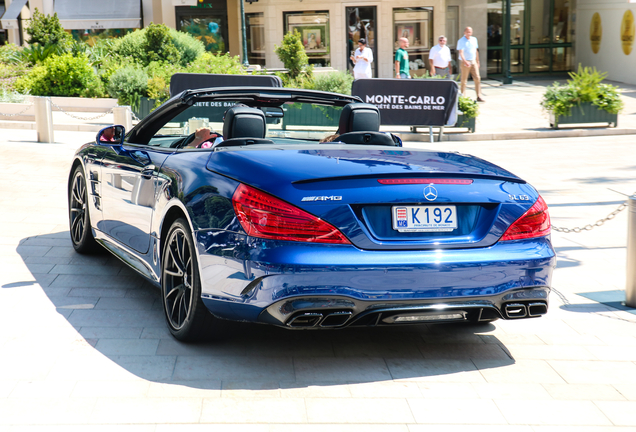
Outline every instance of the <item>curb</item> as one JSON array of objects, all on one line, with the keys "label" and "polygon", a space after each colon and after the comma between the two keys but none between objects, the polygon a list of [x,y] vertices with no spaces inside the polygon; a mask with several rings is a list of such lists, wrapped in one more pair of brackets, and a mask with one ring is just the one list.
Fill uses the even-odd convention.
[{"label": "curb", "polygon": [[[444,133],[441,141],[477,141],[510,140],[546,139],[553,138],[576,137],[603,136],[608,136],[629,135],[636,134],[636,129],[626,128],[585,128],[583,129],[578,128],[574,129],[560,129],[556,130],[548,129],[536,131],[503,132],[485,133]],[[400,133],[396,133],[404,142],[431,142],[429,133]],[[439,142],[439,132],[435,132],[433,137],[435,142]]]},{"label": "curb", "polygon": [[[54,124],[52,129],[59,131],[88,132],[97,132],[103,128],[111,125],[111,123],[106,124]],[[0,121],[0,129],[34,130],[36,130],[36,126],[35,122],[15,121]]]}]

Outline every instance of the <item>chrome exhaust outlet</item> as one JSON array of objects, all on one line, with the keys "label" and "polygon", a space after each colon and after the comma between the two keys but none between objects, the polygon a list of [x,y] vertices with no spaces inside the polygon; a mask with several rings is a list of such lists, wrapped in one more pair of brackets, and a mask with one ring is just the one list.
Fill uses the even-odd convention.
[{"label": "chrome exhaust outlet", "polygon": [[352,315],[352,311],[339,311],[328,314],[320,324],[320,327],[338,327],[343,325],[350,319]]},{"label": "chrome exhaust outlet", "polygon": [[505,305],[504,310],[507,318],[511,319],[522,318],[527,317],[527,307],[523,304],[520,303],[516,304],[509,304]]},{"label": "chrome exhaust outlet", "polygon": [[548,309],[547,304],[543,303],[530,303],[528,306],[528,315],[531,317],[535,317],[539,316],[544,315],[546,314]]},{"label": "chrome exhaust outlet", "polygon": [[296,316],[290,320],[287,324],[288,326],[296,328],[308,328],[316,326],[322,319],[323,315],[320,313],[305,313]]}]

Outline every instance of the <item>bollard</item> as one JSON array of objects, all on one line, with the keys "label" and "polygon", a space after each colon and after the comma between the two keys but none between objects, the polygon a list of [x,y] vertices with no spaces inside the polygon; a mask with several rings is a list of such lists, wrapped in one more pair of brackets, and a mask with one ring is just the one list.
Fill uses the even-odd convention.
[{"label": "bollard", "polygon": [[636,195],[631,195],[628,200],[628,221],[627,244],[626,288],[625,292],[626,296],[626,306],[633,308],[636,308]]},{"label": "bollard", "polygon": [[132,112],[130,106],[118,106],[113,108],[113,116],[115,125],[123,125],[128,132],[132,127]]},{"label": "bollard", "polygon": [[49,97],[35,97],[34,100],[35,118],[37,137],[37,142],[49,143],[53,143],[54,139],[52,111],[51,101]]}]

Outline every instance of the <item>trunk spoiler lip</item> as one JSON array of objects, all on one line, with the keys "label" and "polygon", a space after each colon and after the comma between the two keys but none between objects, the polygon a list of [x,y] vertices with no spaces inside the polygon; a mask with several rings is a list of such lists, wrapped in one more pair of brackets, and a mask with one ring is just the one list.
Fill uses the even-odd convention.
[{"label": "trunk spoiler lip", "polygon": [[419,179],[434,178],[468,178],[478,180],[495,180],[523,184],[528,183],[524,180],[513,176],[506,176],[491,174],[465,173],[445,173],[433,172],[426,175],[415,175],[393,174],[388,175],[378,174],[347,175],[343,176],[322,177],[298,180],[292,181],[292,184],[306,184],[331,181],[353,180],[364,179],[382,179],[405,178]]}]

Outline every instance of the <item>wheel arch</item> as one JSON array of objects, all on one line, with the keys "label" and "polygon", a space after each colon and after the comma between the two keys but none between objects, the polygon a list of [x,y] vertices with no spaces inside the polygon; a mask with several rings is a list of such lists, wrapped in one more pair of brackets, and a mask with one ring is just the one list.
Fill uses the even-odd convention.
[{"label": "wheel arch", "polygon": [[180,201],[174,200],[175,201],[166,211],[161,221],[160,229],[159,244],[160,250],[159,257],[160,263],[162,257],[167,235],[173,223],[178,219],[182,217],[186,220],[192,233],[194,233],[193,227],[187,212]]}]

